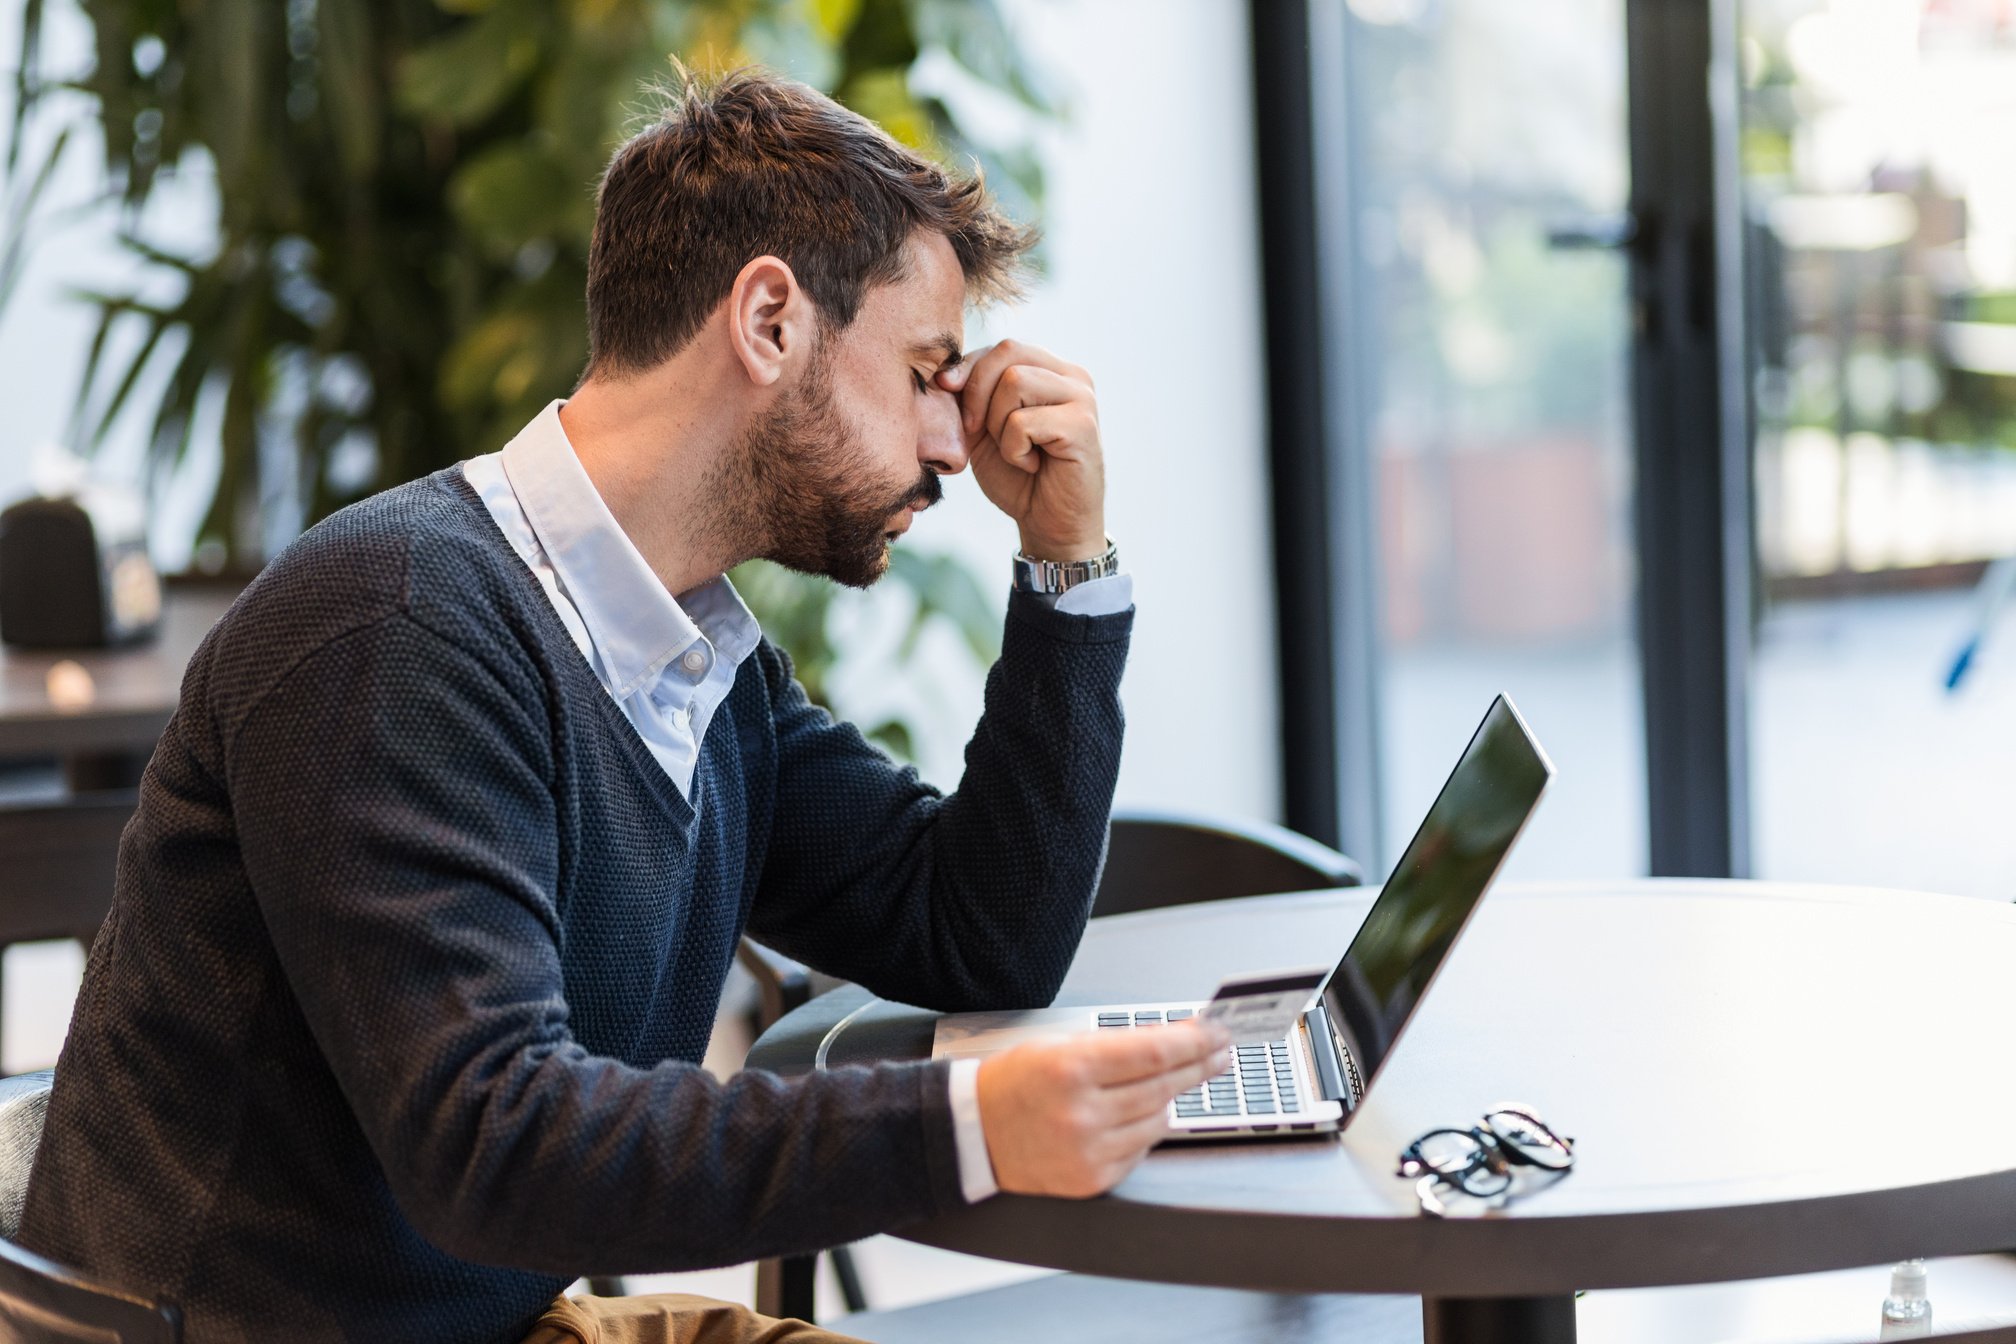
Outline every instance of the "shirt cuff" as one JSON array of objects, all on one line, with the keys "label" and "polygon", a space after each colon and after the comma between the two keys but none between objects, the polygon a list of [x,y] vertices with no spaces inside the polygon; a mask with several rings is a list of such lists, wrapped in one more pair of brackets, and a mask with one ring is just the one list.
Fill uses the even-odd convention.
[{"label": "shirt cuff", "polygon": [[972,1057],[951,1061],[949,1088],[958,1170],[962,1193],[968,1203],[976,1203],[999,1192],[988,1151],[980,1113],[977,1080],[981,1061]]},{"label": "shirt cuff", "polygon": [[1126,611],[1133,605],[1131,574],[1119,574],[1087,580],[1058,594],[1031,592],[1029,596],[1066,614],[1093,616],[1111,615]]}]

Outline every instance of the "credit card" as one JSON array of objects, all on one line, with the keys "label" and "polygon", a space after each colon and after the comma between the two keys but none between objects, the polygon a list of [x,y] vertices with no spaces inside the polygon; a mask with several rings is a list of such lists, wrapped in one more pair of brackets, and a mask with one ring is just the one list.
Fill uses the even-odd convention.
[{"label": "credit card", "polygon": [[1285,1038],[1310,1005],[1330,968],[1274,971],[1224,980],[1198,1014],[1200,1019],[1219,1022],[1231,1033],[1234,1044],[1256,1044]]}]

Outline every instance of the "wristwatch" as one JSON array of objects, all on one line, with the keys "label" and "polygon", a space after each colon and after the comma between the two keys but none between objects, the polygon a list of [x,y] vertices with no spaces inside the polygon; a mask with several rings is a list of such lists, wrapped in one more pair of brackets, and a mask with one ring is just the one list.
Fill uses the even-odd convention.
[{"label": "wristwatch", "polygon": [[1109,537],[1106,551],[1096,558],[1065,562],[1040,560],[1018,552],[1013,559],[1013,588],[1018,591],[1058,595],[1077,585],[1093,579],[1113,576],[1119,572],[1116,547]]}]

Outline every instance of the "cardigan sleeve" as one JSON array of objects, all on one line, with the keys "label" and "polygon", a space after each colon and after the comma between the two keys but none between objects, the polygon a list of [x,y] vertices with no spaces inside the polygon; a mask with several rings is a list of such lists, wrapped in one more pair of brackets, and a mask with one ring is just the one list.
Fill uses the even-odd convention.
[{"label": "cardigan sleeve", "polygon": [[807,699],[783,655],[765,647],[779,754],[772,830],[751,918],[751,933],[783,953],[894,999],[946,1011],[1043,1005],[1053,999],[1082,935],[1100,871],[1124,728],[1118,692],[1134,613],[1075,616],[1018,593],[1010,603],[1001,656],[987,678],[984,713],[966,749],[964,774],[956,792],[944,796]]},{"label": "cardigan sleeve", "polygon": [[555,890],[558,848],[551,735],[542,682],[463,650],[402,614],[327,642],[284,676],[248,713],[225,751],[225,770],[246,871],[289,989],[404,1215],[424,1237],[462,1260],[563,1275],[636,1272],[726,1264],[843,1242],[961,1204],[944,1065],[911,1064],[839,1069],[794,1082],[748,1071],[724,1083],[683,1060],[642,1068],[590,1054],[571,1036],[560,968]]}]

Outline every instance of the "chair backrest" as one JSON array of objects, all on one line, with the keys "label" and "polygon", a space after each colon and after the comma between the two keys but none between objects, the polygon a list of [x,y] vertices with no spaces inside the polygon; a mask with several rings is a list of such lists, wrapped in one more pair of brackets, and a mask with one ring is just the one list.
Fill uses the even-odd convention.
[{"label": "chair backrest", "polygon": [[180,1315],[174,1307],[137,1298],[92,1280],[7,1241],[0,1241],[0,1336],[14,1344],[181,1344]]},{"label": "chair backrest", "polygon": [[53,1070],[47,1069],[0,1079],[0,1238],[12,1240],[18,1233],[31,1169],[40,1141],[53,1082]]},{"label": "chair backrest", "polygon": [[[1235,897],[1359,885],[1362,872],[1350,858],[1301,834],[1273,824],[1166,810],[1117,810],[1112,817],[1106,863],[1092,912],[1096,916]],[[737,957],[755,981],[761,995],[755,1028],[760,1032],[825,988],[807,968],[745,938]]]},{"label": "chair backrest", "polygon": [[60,802],[0,806],[0,856],[6,864],[6,899],[0,902],[0,946],[41,939],[76,938],[88,942],[110,909],[120,834],[136,808],[137,794],[125,790],[99,794],[81,794]]},{"label": "chair backrest", "polygon": [[1167,810],[1116,810],[1112,819],[1106,864],[1093,906],[1094,917],[1219,899],[1357,885],[1363,881],[1360,868],[1347,856],[1298,833],[1273,824]]},{"label": "chair backrest", "polygon": [[791,1011],[809,1001],[812,996],[811,973],[807,967],[745,937],[738,944],[737,959],[757,985],[759,997],[756,1013],[755,1031],[758,1036]]},{"label": "chair backrest", "polygon": [[0,1239],[0,1338],[15,1344],[179,1344],[181,1334],[179,1312],[168,1304],[147,1301],[93,1280],[16,1245],[11,1239],[17,1234],[29,1176],[46,1115],[54,1070],[43,1071],[0,1079],[0,1228],[6,1239]]}]

